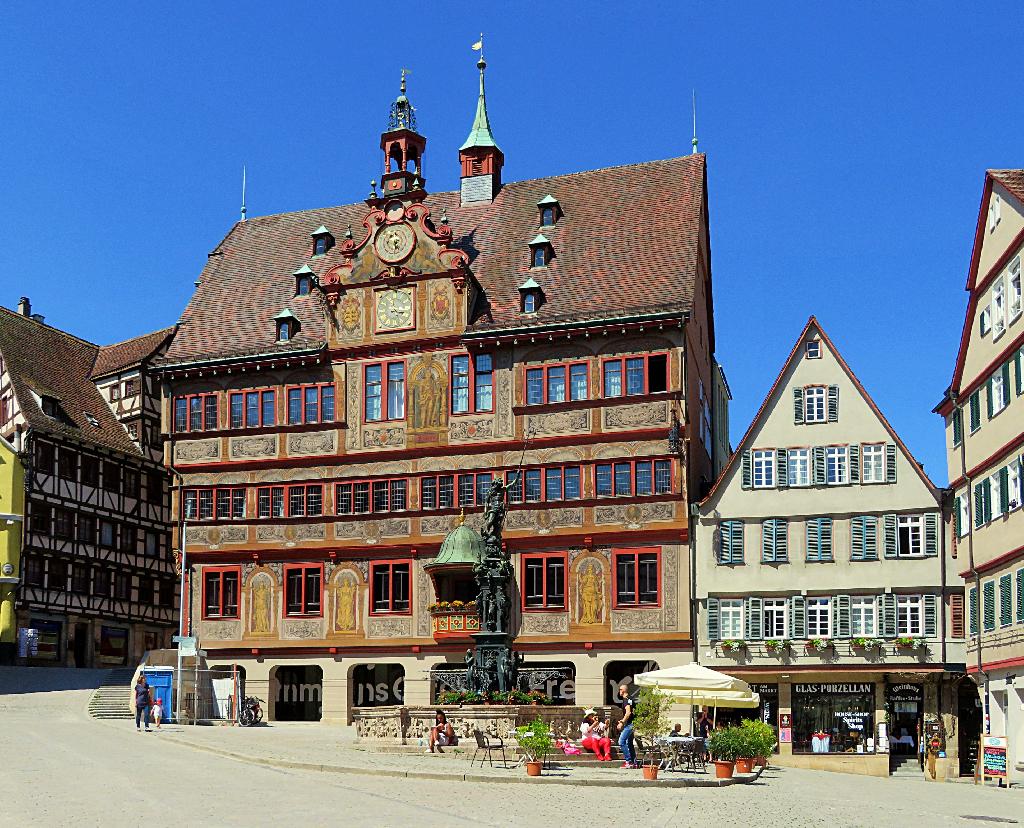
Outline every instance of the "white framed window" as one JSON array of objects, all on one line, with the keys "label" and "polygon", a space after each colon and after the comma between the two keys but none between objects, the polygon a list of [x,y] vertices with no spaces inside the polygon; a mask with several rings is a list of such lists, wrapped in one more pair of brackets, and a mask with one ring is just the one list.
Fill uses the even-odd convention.
[{"label": "white framed window", "polygon": [[991,513],[993,519],[1002,515],[1002,497],[1000,475],[998,471],[989,477],[991,505]]},{"label": "white framed window", "polygon": [[787,634],[787,600],[782,598],[763,599],[762,604],[763,626],[763,638],[768,639],[785,639]]},{"label": "white framed window", "polygon": [[1008,396],[1003,374],[1001,370],[997,369],[990,379],[989,392],[991,399],[992,414],[993,416],[1003,410],[1008,403]]},{"label": "white framed window", "polygon": [[992,310],[993,340],[998,339],[1005,330],[1006,324],[1005,283],[1001,277],[993,284],[991,306]]},{"label": "white framed window", "polygon": [[806,603],[806,625],[808,638],[831,638],[831,598],[807,598]]},{"label": "white framed window", "polygon": [[827,407],[826,403],[827,391],[826,387],[822,386],[809,386],[804,389],[804,421],[808,423],[815,422],[827,422]]},{"label": "white framed window", "polygon": [[827,446],[826,451],[826,481],[828,485],[842,485],[848,483],[848,446]]},{"label": "white framed window", "polygon": [[1011,323],[1022,314],[1022,297],[1021,264],[1019,256],[1011,262],[1009,269],[1009,292],[1008,301],[1009,319]]},{"label": "white framed window", "polygon": [[775,486],[775,449],[762,449],[752,451],[753,483],[754,488],[770,488]]},{"label": "white framed window", "polygon": [[968,534],[970,527],[969,505],[968,494],[965,492],[957,496],[957,507],[959,514],[959,537],[964,537]]},{"label": "white framed window", "polygon": [[990,305],[986,305],[981,311],[979,317],[979,331],[981,336],[987,335],[991,328],[991,319],[992,317]]},{"label": "white framed window", "polygon": [[902,515],[898,517],[897,534],[897,557],[918,557],[924,554],[923,536],[923,517],[919,515]]},{"label": "white framed window", "polygon": [[1008,506],[1010,510],[1014,510],[1020,506],[1024,497],[1024,479],[1022,479],[1022,465],[1020,460],[1009,464],[1008,469]]},{"label": "white framed window", "polygon": [[796,448],[794,449],[789,449],[787,454],[788,470],[788,485],[791,487],[810,486],[810,450],[807,448]]},{"label": "white framed window", "polygon": [[918,595],[900,595],[896,597],[897,609],[897,634],[901,636],[920,636],[923,632],[923,597]]},{"label": "white framed window", "polygon": [[993,233],[1001,221],[1001,197],[997,194],[993,194],[991,198],[988,213],[988,232]]},{"label": "white framed window", "polygon": [[851,600],[851,635],[857,637],[872,637],[876,635],[876,600],[874,596],[853,596]]},{"label": "white framed window", "polygon": [[886,479],[885,468],[885,443],[877,444],[862,444],[861,449],[861,483],[884,483]]},{"label": "white framed window", "polygon": [[721,599],[719,603],[720,623],[720,633],[722,639],[742,639],[744,634],[743,617],[743,607],[744,603],[742,599]]},{"label": "white framed window", "polygon": [[806,342],[806,357],[809,359],[817,359],[821,357],[821,345],[820,340],[810,340]]}]

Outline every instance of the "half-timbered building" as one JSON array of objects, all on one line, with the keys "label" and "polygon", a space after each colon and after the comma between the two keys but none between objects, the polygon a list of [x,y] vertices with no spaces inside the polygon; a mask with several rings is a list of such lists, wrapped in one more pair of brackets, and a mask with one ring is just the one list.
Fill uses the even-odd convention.
[{"label": "half-timbered building", "polygon": [[609,702],[612,685],[648,665],[670,666],[691,660],[688,503],[709,488],[729,437],[716,431],[715,400],[728,399],[714,353],[705,157],[698,155],[516,182],[502,181],[503,156],[494,139],[486,111],[481,63],[480,92],[472,133],[459,151],[461,189],[428,194],[423,162],[426,143],[403,87],[380,142],[382,175],[364,202],[242,220],[213,250],[162,364],[169,462],[182,477],[173,502],[186,521],[189,624],[212,664],[238,663],[245,668],[249,691],[269,700],[269,717],[350,721],[361,706],[432,701],[431,669],[463,661],[469,633],[477,628],[471,570],[474,544],[456,533],[443,551],[442,540],[462,520],[475,527],[492,478],[507,477],[512,486],[504,537],[517,573],[512,622],[528,664],[562,666],[568,678],[550,691],[586,705]]},{"label": "half-timbered building", "polygon": [[157,427],[159,406],[147,364],[168,345],[172,328],[103,348],[47,325],[23,297],[16,312],[0,308],[0,434],[20,445],[26,483],[25,521],[15,602],[18,629],[34,631],[20,654],[24,663],[78,666],[133,665],[145,651],[169,645],[177,617],[178,590],[170,544],[168,474],[163,465]]}]

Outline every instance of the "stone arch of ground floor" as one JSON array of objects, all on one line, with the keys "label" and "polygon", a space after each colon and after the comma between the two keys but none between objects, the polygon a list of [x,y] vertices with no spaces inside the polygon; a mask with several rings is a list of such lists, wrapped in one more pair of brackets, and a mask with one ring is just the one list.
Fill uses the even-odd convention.
[{"label": "stone arch of ground floor", "polygon": [[323,685],[323,669],[319,665],[311,664],[279,665],[271,671],[271,683],[275,692],[271,705],[271,716],[274,721],[294,721],[317,722],[322,719]]}]

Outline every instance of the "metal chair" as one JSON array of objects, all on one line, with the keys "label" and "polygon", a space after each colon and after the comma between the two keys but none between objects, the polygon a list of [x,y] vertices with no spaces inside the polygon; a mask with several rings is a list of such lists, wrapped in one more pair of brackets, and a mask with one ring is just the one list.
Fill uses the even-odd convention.
[{"label": "metal chair", "polygon": [[[474,734],[476,741],[477,747],[471,760],[471,768],[482,750],[492,768],[493,766],[493,760],[492,756],[495,751],[500,751],[502,758],[502,767],[507,769],[507,761],[504,749],[504,740],[500,737],[490,737],[486,735],[479,728],[474,728]],[[482,755],[480,761],[482,766],[484,757]]]}]

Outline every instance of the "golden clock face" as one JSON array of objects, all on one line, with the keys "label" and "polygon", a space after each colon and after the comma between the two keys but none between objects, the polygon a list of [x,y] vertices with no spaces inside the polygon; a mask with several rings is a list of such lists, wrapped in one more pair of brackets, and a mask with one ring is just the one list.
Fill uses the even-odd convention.
[{"label": "golden clock face", "polygon": [[401,223],[386,226],[377,233],[374,243],[375,250],[380,260],[388,264],[394,264],[402,261],[410,255],[415,245],[415,235],[413,230],[409,225]]},{"label": "golden clock face", "polygon": [[376,313],[377,329],[382,331],[406,329],[412,327],[413,315],[413,297],[411,288],[394,288],[378,291],[376,299]]}]

